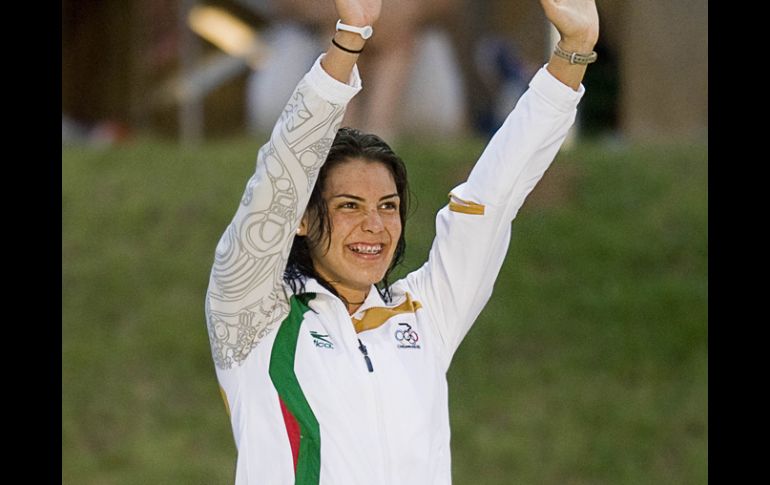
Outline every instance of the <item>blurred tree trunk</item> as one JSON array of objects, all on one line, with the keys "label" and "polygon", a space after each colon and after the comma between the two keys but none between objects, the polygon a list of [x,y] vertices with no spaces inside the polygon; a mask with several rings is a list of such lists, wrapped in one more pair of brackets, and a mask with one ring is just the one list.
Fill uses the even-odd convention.
[{"label": "blurred tree trunk", "polygon": [[628,137],[636,139],[701,137],[707,133],[708,117],[708,5],[706,0],[682,0],[674,2],[667,0],[626,1],[626,27],[623,31],[623,54],[620,59],[622,88],[621,109],[621,122],[623,130]]},{"label": "blurred tree trunk", "polygon": [[130,93],[131,76],[130,71],[132,51],[130,20],[133,12],[133,2],[113,0],[62,0],[62,112],[76,119],[87,121],[110,119],[128,122],[130,117]]}]

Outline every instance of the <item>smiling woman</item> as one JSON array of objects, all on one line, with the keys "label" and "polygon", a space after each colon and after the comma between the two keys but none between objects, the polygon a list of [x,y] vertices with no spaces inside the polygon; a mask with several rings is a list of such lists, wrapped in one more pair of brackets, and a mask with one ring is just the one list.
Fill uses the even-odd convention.
[{"label": "smiling woman", "polygon": [[320,57],[296,88],[268,143],[259,150],[256,168],[233,219],[217,246],[206,301],[206,315],[214,362],[238,449],[236,483],[418,485],[451,483],[450,438],[446,374],[453,355],[488,300],[507,251],[512,222],[526,198],[552,162],[574,119],[584,88],[580,84],[598,34],[598,17],[592,0],[541,0],[546,14],[562,35],[560,48],[575,55],[555,56],[533,77],[529,88],[477,162],[467,181],[451,190],[449,203],[436,215],[436,236],[426,264],[391,285],[387,274],[403,259],[408,195],[407,175],[403,161],[378,136],[339,126],[348,103],[362,87],[355,63],[363,49],[372,25],[380,15],[380,0],[334,0],[342,25],[328,51]]},{"label": "smiling woman", "polygon": [[327,289],[345,302],[351,315],[362,304],[372,285],[380,284],[381,295],[386,302],[390,299],[387,275],[402,260],[405,249],[404,231],[408,206],[408,187],[406,169],[402,161],[380,137],[348,128],[341,128],[336,136],[298,229],[287,264],[286,279],[296,292],[301,288],[305,276],[313,276]]},{"label": "smiling woman", "polygon": [[[372,285],[381,282],[389,268],[402,232],[402,226],[398,210],[400,200],[392,175],[384,164],[355,159],[336,166],[331,170],[327,186],[322,189],[323,199],[330,211],[330,233],[326,238],[326,245],[321,241],[312,245],[311,255],[321,279],[329,282],[348,303],[348,309],[351,314],[360,306],[355,303],[358,299],[362,303]],[[302,227],[308,226],[304,217]]]}]

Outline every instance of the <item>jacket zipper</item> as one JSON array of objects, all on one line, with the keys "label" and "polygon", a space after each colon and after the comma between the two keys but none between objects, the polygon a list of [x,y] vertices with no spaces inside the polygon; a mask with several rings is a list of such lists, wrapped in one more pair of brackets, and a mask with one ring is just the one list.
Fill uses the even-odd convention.
[{"label": "jacket zipper", "polygon": [[377,374],[374,374],[372,362],[368,354],[367,348],[359,338],[359,349],[363,355],[372,380],[371,385],[375,407],[375,414],[377,422],[377,433],[382,447],[384,467],[384,476],[387,484],[391,484],[390,451],[386,433],[387,432],[383,418]]},{"label": "jacket zipper", "polygon": [[359,349],[363,355],[369,372],[372,373],[373,371],[373,366],[366,347],[359,338],[358,340],[359,344]]}]

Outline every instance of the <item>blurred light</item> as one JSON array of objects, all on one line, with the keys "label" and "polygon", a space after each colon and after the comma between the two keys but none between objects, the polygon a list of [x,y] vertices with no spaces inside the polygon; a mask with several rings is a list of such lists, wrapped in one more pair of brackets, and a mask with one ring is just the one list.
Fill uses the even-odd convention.
[{"label": "blurred light", "polygon": [[267,46],[259,37],[258,32],[242,21],[221,8],[209,6],[194,6],[188,14],[188,25],[193,31],[225,52],[232,56],[240,58],[250,65],[253,69],[257,69],[267,57]]}]

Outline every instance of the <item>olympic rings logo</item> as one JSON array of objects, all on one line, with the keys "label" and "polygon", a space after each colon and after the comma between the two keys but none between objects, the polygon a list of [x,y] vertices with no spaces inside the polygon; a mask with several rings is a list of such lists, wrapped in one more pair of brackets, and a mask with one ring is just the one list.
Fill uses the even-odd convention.
[{"label": "olympic rings logo", "polygon": [[405,342],[411,345],[415,345],[419,341],[419,337],[417,333],[413,330],[409,324],[405,323],[399,323],[399,325],[405,326],[405,328],[401,328],[395,331],[395,337],[398,342]]}]

